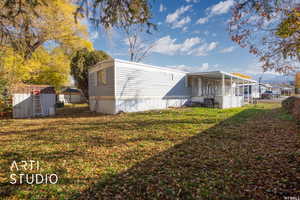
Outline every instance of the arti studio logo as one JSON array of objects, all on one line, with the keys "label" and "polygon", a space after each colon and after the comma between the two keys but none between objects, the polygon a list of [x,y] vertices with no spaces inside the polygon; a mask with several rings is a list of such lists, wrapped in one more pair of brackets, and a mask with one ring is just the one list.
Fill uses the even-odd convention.
[{"label": "arti studio logo", "polygon": [[13,184],[31,184],[29,185],[36,184],[56,184],[58,181],[58,176],[55,174],[50,174],[30,173],[31,172],[36,171],[40,171],[40,162],[38,161],[31,160],[27,161],[21,161],[19,162],[13,161],[10,167],[10,171],[12,172],[10,175],[10,183]]}]

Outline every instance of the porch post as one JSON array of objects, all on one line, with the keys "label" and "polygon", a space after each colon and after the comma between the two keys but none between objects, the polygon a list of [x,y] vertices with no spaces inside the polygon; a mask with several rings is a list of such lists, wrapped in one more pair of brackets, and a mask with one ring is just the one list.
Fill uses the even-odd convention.
[{"label": "porch post", "polygon": [[222,76],[222,96],[225,96],[225,78],[223,73]]},{"label": "porch post", "polygon": [[230,77],[231,85],[230,89],[231,87],[230,91],[231,95],[230,93],[231,97],[231,107],[233,107],[233,82],[232,77]]},{"label": "porch post", "polygon": [[250,86],[248,81],[247,93],[248,99],[247,100],[249,105],[250,101]]},{"label": "porch post", "polygon": [[200,78],[198,78],[198,96],[202,96],[202,79]]},{"label": "porch post", "polygon": [[233,96],[233,80],[231,76],[231,89],[230,93],[231,91],[231,96]]},{"label": "porch post", "polygon": [[240,85],[239,81],[237,81],[236,88],[236,96],[240,96]]},{"label": "porch post", "polygon": [[243,102],[245,102],[245,81],[243,79],[242,85],[243,83],[243,87],[242,91],[243,95],[242,93],[243,98]]}]

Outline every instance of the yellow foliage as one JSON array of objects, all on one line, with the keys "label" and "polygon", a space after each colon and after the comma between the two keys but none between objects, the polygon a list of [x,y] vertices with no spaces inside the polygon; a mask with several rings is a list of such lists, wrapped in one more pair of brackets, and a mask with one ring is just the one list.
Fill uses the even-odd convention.
[{"label": "yellow foliage", "polygon": [[54,40],[61,44],[64,47],[68,48],[72,50],[80,48],[86,48],[90,50],[94,49],[93,48],[93,44],[88,40],[88,33],[86,25],[82,24],[79,19],[77,24],[74,19],[74,13],[76,10],[76,6],[68,0],[52,0],[47,2],[48,6],[38,6],[37,11],[40,15],[35,22],[35,27],[37,27],[44,32],[43,39],[44,41]]},{"label": "yellow foliage", "polygon": [[296,88],[300,88],[300,72],[297,72],[295,78],[295,86]]},{"label": "yellow foliage", "polygon": [[283,20],[281,24],[280,24],[276,33],[279,36],[283,38],[285,38],[289,37],[295,33],[300,31],[300,11],[295,9],[295,10],[292,11],[285,20]]},{"label": "yellow foliage", "polygon": [[11,49],[7,49],[4,56],[2,57],[1,61],[3,65],[3,70],[7,80],[9,80],[10,84],[14,85],[20,82],[31,84],[48,84],[54,86],[58,88],[67,84],[68,82],[70,71],[70,60],[68,56],[64,52],[61,48],[57,48],[52,50],[51,52],[47,52],[43,47],[37,49],[29,60],[24,60],[23,57],[17,54]]},{"label": "yellow foliage", "polygon": [[[26,20],[30,21],[30,30],[34,30],[34,37],[30,37],[30,44],[40,43],[39,48],[34,49],[32,55],[28,58],[24,59],[25,51],[15,50],[6,46],[5,50],[3,45],[0,50],[0,70],[1,78],[7,79],[11,85],[14,85],[21,82],[25,83],[40,84],[47,84],[59,87],[67,84],[70,72],[70,57],[73,52],[78,49],[85,48],[89,50],[93,50],[93,46],[91,41],[89,41],[87,27],[79,17],[78,23],[76,23],[74,19],[74,13],[76,10],[76,5],[70,0],[53,0],[49,1],[46,1],[47,5],[41,4],[34,9],[38,15],[32,13],[28,16],[24,15],[17,15],[16,20],[19,24],[17,28],[22,27],[27,22]],[[49,47],[47,42],[53,43],[55,48],[51,50],[46,50],[45,47]],[[20,38],[25,41],[22,34]],[[3,3],[0,2],[0,7]]]}]

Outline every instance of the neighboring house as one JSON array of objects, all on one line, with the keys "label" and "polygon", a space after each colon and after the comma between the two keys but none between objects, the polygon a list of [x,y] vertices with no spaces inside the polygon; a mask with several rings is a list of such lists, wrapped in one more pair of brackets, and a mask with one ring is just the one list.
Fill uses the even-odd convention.
[{"label": "neighboring house", "polygon": [[86,99],[82,93],[81,90],[74,88],[67,88],[63,90],[62,91],[58,96],[58,100],[59,102],[68,103],[81,103],[86,102]]},{"label": "neighboring house", "polygon": [[293,86],[289,85],[282,85],[281,90],[281,95],[284,96],[290,96],[294,94],[295,88]]},{"label": "neighboring house", "polygon": [[294,92],[295,90],[293,86],[288,84],[275,84],[277,85],[273,85],[272,90],[274,92],[279,94],[283,96],[291,96]]},{"label": "neighboring house", "polygon": [[260,98],[261,95],[259,91],[259,84],[255,83],[250,83],[248,84],[242,85],[240,86],[240,90],[242,90],[242,87],[245,87],[244,92],[244,96],[246,99],[251,98],[249,99],[253,98],[255,99]]},{"label": "neighboring house", "polygon": [[267,91],[271,91],[272,87],[270,84],[259,83],[259,85],[260,95],[266,92]]},{"label": "neighboring house", "polygon": [[222,108],[238,107],[244,105],[244,93],[239,92],[239,85],[249,83],[256,83],[256,81],[236,76],[232,74],[220,71],[208,72],[190,73],[163,67],[158,67],[115,59],[98,63],[89,70],[89,104],[92,111],[110,114],[115,114],[119,112],[132,112],[149,110],[154,109],[164,109],[170,107],[179,107],[192,102],[204,102],[208,99],[212,99]]},{"label": "neighboring house", "polygon": [[13,118],[21,118],[42,117],[55,115],[56,95],[54,87],[47,85],[23,85],[17,87],[12,90]]}]

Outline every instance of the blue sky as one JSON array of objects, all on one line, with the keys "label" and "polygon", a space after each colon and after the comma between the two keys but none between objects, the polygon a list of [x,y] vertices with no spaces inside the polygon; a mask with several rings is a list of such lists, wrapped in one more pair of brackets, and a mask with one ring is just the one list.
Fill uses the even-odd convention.
[{"label": "blue sky", "polygon": [[[258,65],[257,58],[250,54],[247,49],[241,48],[232,41],[227,31],[227,22],[231,16],[231,9],[235,0],[155,0],[152,9],[153,17],[152,22],[158,25],[158,31],[149,36],[141,36],[142,39],[146,38],[150,43],[154,45],[150,53],[142,62],[148,64],[170,67],[191,71],[204,71],[223,70],[229,72],[239,72],[247,74],[256,74],[261,73],[261,69]],[[115,58],[129,60],[128,47],[125,42],[125,37],[119,30],[112,30],[107,33],[102,30],[95,31],[91,26],[90,31],[90,37],[93,42],[96,49],[103,50],[107,52]]]}]

